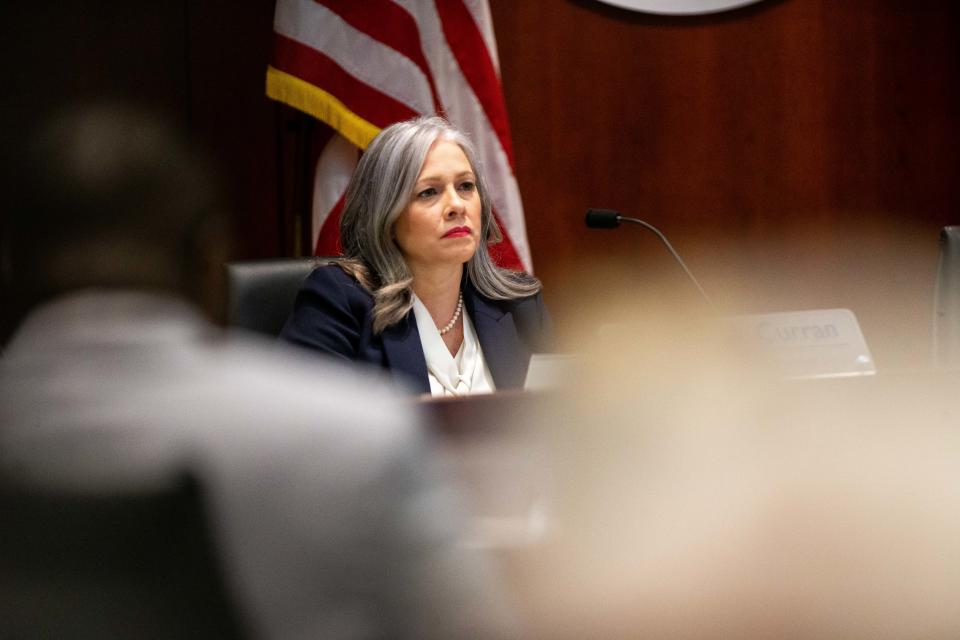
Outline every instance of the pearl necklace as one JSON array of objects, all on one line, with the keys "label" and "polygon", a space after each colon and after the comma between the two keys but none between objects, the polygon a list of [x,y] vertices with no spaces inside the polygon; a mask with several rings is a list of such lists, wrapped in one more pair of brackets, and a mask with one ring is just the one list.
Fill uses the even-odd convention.
[{"label": "pearl necklace", "polygon": [[441,336],[451,331],[456,324],[461,315],[463,304],[462,290],[459,295],[457,307],[453,316],[449,323],[438,331]]}]

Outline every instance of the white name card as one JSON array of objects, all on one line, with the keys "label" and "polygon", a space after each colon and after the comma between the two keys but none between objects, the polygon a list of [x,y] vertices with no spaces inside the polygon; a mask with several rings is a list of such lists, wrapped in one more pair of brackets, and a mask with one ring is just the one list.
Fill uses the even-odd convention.
[{"label": "white name card", "polygon": [[854,313],[848,309],[824,309],[817,310],[735,316],[726,318],[746,341],[757,346],[788,379],[805,379],[875,375],[876,368]]},{"label": "white name card", "polygon": [[557,389],[562,387],[564,383],[569,381],[578,360],[576,356],[569,354],[532,354],[524,386],[526,390],[540,391]]}]

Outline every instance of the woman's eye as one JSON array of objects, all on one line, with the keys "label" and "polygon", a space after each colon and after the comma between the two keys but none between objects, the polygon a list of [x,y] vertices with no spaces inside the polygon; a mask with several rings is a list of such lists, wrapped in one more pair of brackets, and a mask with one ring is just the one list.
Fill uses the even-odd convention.
[{"label": "woman's eye", "polygon": [[420,191],[417,195],[418,198],[428,198],[433,196],[437,194],[436,189],[431,187]]},{"label": "woman's eye", "polygon": [[468,181],[461,184],[459,188],[463,191],[475,191],[476,187],[475,183]]}]

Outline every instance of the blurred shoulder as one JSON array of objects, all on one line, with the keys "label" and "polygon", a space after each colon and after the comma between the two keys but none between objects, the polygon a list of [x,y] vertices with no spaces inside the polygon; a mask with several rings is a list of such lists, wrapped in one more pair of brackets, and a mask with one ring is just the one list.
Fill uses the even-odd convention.
[{"label": "blurred shoulder", "polygon": [[330,262],[316,267],[307,277],[304,282],[303,288],[310,289],[316,292],[330,294],[337,292],[348,297],[366,300],[372,300],[372,295],[354,274],[337,262]]},{"label": "blurred shoulder", "polygon": [[[410,440],[418,422],[415,405],[408,400],[394,381],[375,369],[329,359],[320,359],[294,348],[245,336],[233,336],[208,349],[206,360],[209,370],[203,378],[209,381],[208,398],[220,398],[219,407],[227,406],[236,421],[250,424],[253,431],[300,430],[312,437],[340,439],[351,441],[359,439],[379,448],[401,447]],[[272,425],[272,429],[263,429],[266,424]]]},{"label": "blurred shoulder", "polygon": [[341,286],[352,285],[361,286],[357,278],[346,270],[338,262],[326,262],[319,265],[313,269],[307,277],[306,282],[337,284]]}]

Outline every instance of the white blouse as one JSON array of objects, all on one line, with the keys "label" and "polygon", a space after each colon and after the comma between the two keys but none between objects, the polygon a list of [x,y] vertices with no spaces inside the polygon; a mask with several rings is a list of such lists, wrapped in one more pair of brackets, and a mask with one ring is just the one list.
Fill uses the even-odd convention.
[{"label": "white blouse", "polygon": [[464,311],[462,316],[464,333],[463,341],[456,355],[452,355],[445,344],[433,319],[425,306],[416,295],[413,295],[413,308],[427,367],[431,393],[435,397],[468,395],[493,392],[495,388],[492,376],[486,364],[478,338],[468,314]]}]

